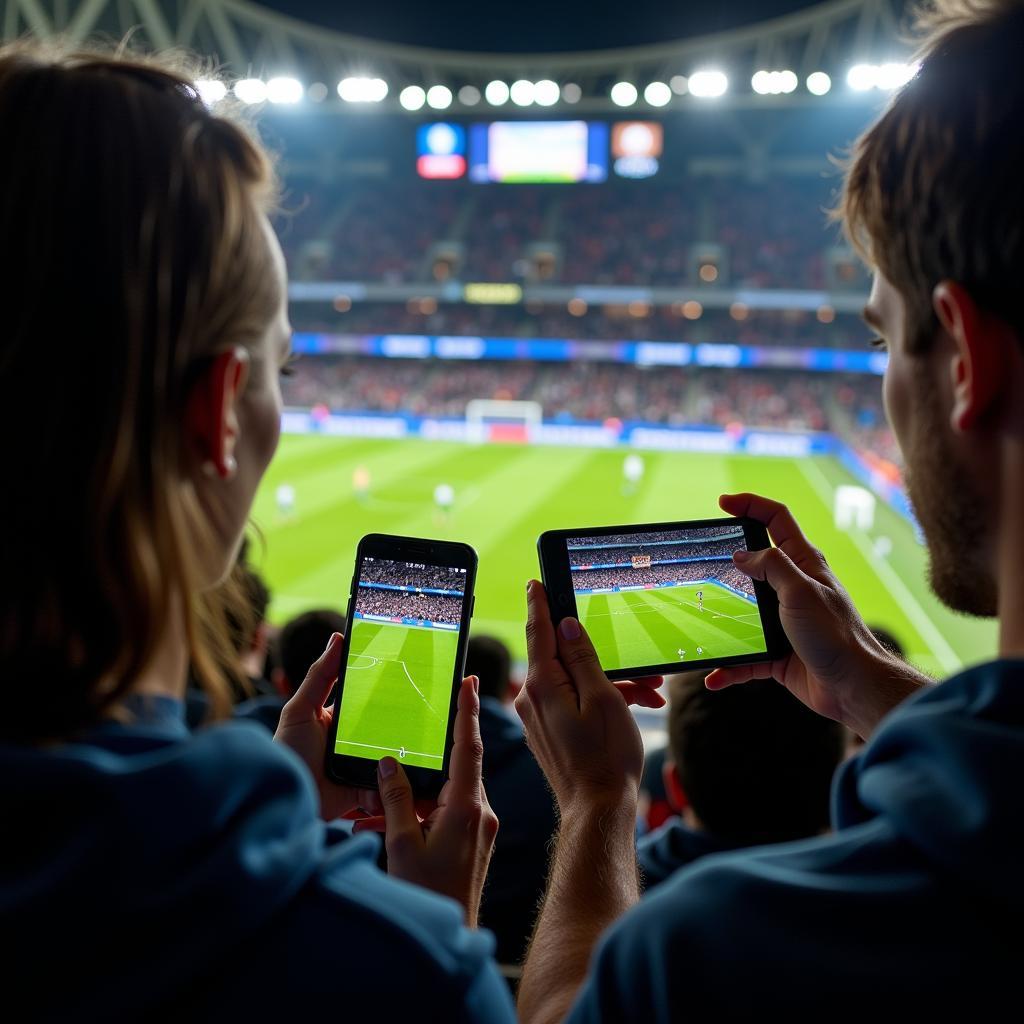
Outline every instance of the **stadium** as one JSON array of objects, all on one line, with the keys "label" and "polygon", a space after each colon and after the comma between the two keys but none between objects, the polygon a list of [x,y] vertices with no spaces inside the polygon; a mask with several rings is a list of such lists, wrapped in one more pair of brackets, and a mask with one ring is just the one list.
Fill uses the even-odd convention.
[{"label": "stadium", "polygon": [[[355,543],[368,530],[468,540],[481,555],[476,628],[498,634],[523,658],[521,578],[535,573],[534,540],[543,529],[707,517],[716,513],[719,492],[747,489],[784,497],[868,618],[896,634],[916,664],[946,672],[995,642],[991,627],[947,614],[923,584],[925,562],[901,485],[899,458],[881,412],[880,374],[886,363],[858,318],[867,293],[867,274],[825,213],[835,203],[838,173],[833,162],[911,71],[896,31],[901,11],[889,2],[840,0],[731,32],[618,52],[518,55],[425,51],[346,36],[243,2],[205,4],[177,23],[160,4],[83,4],[75,10],[9,1],[4,31],[118,36],[131,28],[140,47],[176,45],[216,56],[225,73],[202,86],[208,102],[244,106],[279,157],[285,189],[276,225],[288,258],[296,367],[285,385],[284,440],[255,507],[277,622],[315,605],[343,606]],[[625,454],[640,454],[646,471],[636,487],[623,486]],[[282,486],[293,496],[283,510],[275,497]],[[442,509],[434,499],[438,486],[451,496]]]}]

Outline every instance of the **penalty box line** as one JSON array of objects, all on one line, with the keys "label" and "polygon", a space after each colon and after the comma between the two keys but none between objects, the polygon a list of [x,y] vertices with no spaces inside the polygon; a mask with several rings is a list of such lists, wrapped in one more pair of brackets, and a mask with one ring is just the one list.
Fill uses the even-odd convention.
[{"label": "penalty box line", "polygon": [[370,749],[391,751],[398,754],[402,757],[413,755],[433,759],[443,760],[443,756],[408,750],[407,748],[393,748],[378,744],[369,744],[348,740],[341,740],[338,745],[351,745]]}]

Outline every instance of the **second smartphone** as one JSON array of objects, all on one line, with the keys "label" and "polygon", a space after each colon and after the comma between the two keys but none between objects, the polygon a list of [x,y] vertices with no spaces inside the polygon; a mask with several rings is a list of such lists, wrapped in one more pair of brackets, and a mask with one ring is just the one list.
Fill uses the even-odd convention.
[{"label": "second smartphone", "polygon": [[340,783],[367,789],[377,788],[377,763],[388,755],[402,763],[417,797],[436,797],[448,775],[458,694],[464,670],[477,567],[477,553],[468,544],[377,534],[365,536],[358,545],[333,717],[326,754],[327,775]]},{"label": "second smartphone", "polygon": [[694,521],[551,531],[540,536],[538,546],[543,580],[555,624],[572,615],[585,626],[608,677],[619,679],[774,660],[791,649],[780,625],[777,595],[768,584],[749,578],[734,566],[732,555],[737,549],[756,550],[771,546],[765,527],[752,519],[729,517]]}]

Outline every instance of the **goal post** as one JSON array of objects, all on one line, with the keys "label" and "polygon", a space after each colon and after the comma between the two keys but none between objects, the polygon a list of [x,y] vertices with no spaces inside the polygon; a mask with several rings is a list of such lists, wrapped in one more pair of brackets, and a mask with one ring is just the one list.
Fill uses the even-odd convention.
[{"label": "goal post", "polygon": [[543,423],[543,409],[540,403],[531,401],[476,399],[467,403],[465,414],[468,438],[478,443],[528,444],[534,438],[535,432]]}]

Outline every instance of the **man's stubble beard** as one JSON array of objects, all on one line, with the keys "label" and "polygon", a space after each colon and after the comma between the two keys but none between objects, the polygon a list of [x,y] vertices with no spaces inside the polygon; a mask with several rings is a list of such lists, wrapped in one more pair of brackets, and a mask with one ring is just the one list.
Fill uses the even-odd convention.
[{"label": "man's stubble beard", "polygon": [[990,548],[983,501],[978,493],[978,485],[958,459],[948,436],[944,413],[932,389],[923,387],[912,396],[916,406],[911,421],[915,425],[905,457],[908,494],[925,537],[929,554],[929,584],[938,598],[952,610],[980,617],[994,617],[998,611],[998,594],[996,582],[984,558]]}]

